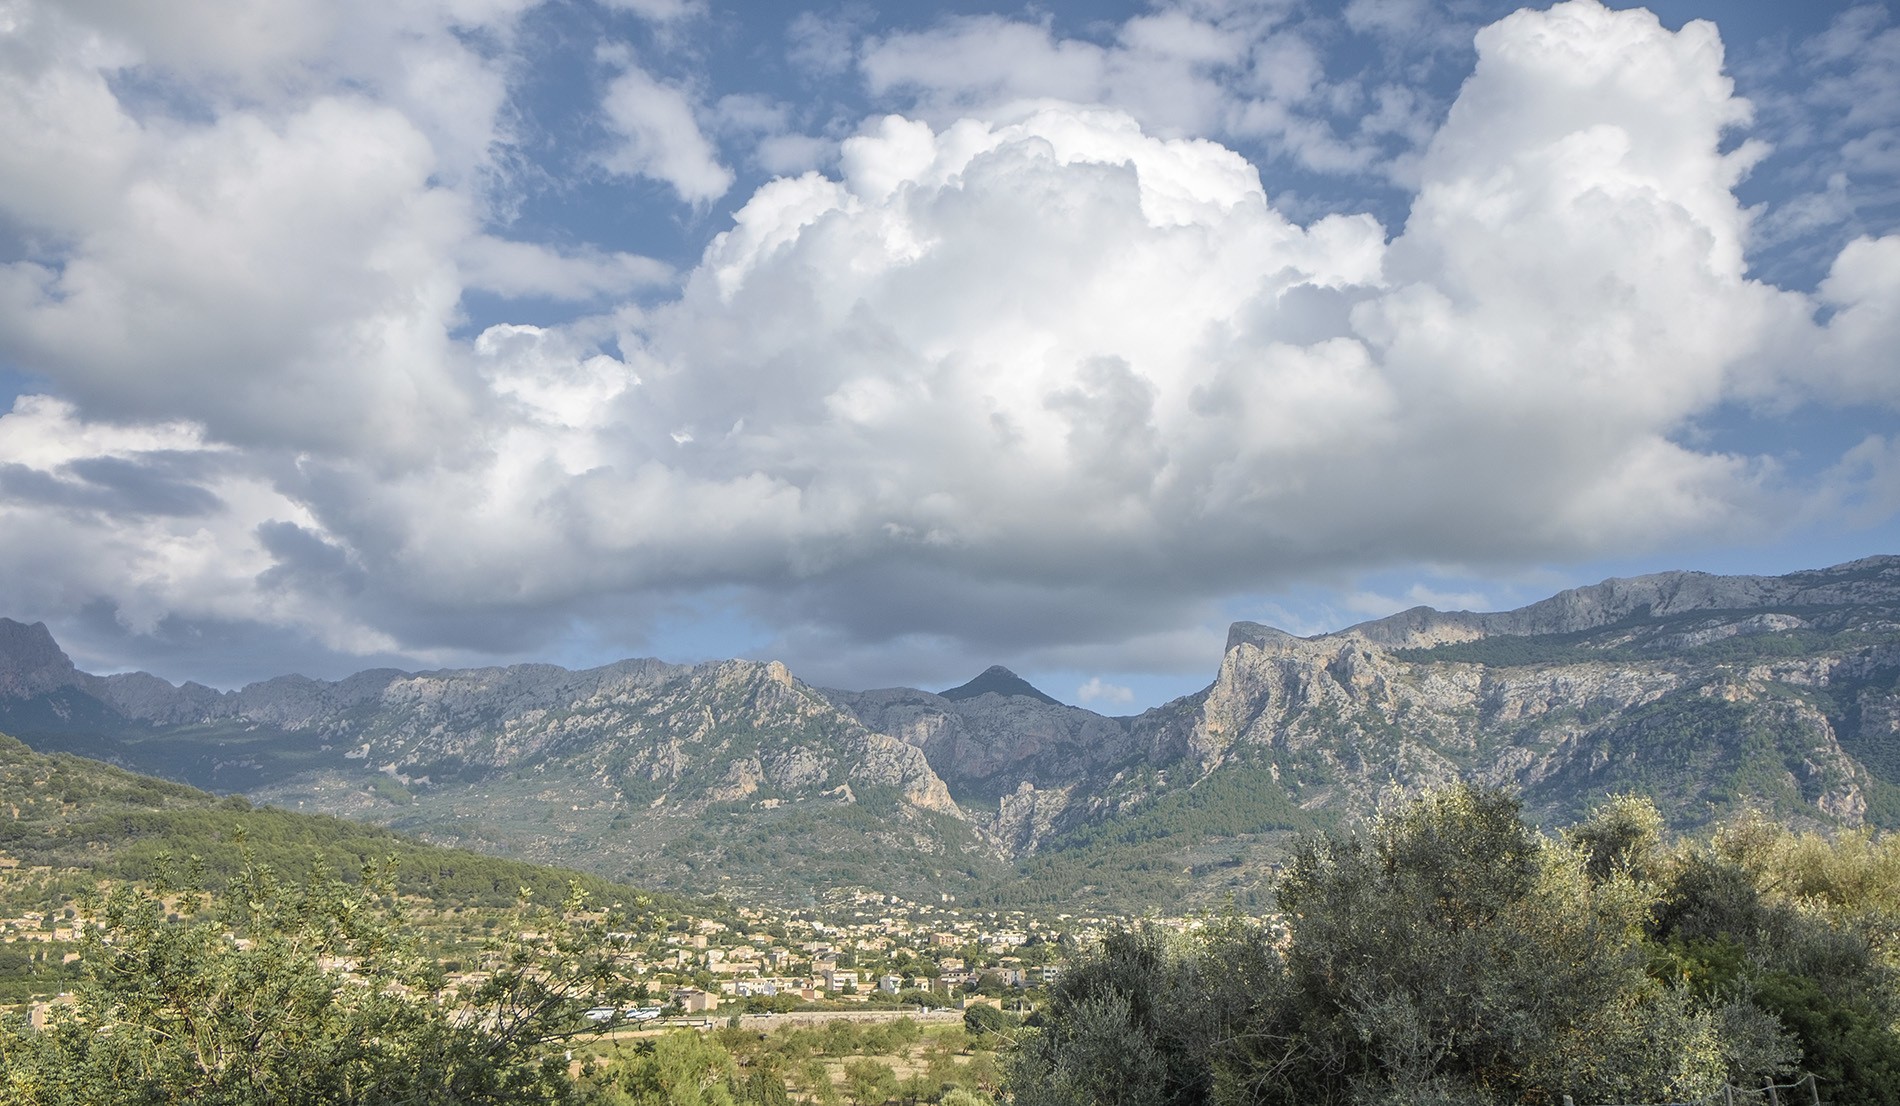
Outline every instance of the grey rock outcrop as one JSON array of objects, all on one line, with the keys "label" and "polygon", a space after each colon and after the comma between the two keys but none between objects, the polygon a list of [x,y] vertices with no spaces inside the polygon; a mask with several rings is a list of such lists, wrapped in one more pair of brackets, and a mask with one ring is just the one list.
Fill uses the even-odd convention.
[{"label": "grey rock outcrop", "polygon": [[[1498,635],[1523,636],[1578,633],[1637,618],[1653,620],[1689,614],[1713,612],[1736,613],[1776,608],[1810,611],[1822,615],[1822,624],[1835,625],[1869,606],[1890,607],[1900,595],[1900,557],[1880,555],[1824,569],[1779,576],[1722,576],[1698,572],[1667,572],[1605,582],[1565,591],[1522,608],[1496,613],[1441,612],[1422,606],[1325,636],[1355,636],[1391,648],[1422,648]],[[1894,614],[1890,609],[1876,620],[1891,628]]]},{"label": "grey rock outcrop", "polygon": [[1068,786],[1135,752],[1138,746],[1124,722],[1042,698],[986,692],[959,700],[902,687],[857,693],[828,690],[823,694],[869,729],[888,734],[921,750],[934,770],[945,779],[952,793],[991,805],[1026,783],[1044,789]]},{"label": "grey rock outcrop", "polygon": [[84,677],[60,648],[43,622],[24,624],[8,618],[0,618],[0,696],[22,699],[47,693],[60,688],[81,685]]}]

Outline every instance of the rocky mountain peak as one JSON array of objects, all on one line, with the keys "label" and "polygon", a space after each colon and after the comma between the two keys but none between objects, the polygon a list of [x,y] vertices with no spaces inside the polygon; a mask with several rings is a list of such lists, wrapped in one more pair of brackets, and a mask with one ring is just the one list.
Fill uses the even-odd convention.
[{"label": "rocky mountain peak", "polygon": [[1301,642],[1324,642],[1353,639],[1388,649],[1426,648],[1496,636],[1535,636],[1596,630],[1632,619],[1653,619],[1686,614],[1851,607],[1900,603],[1900,556],[1875,556],[1823,569],[1773,576],[1726,576],[1694,571],[1673,571],[1616,579],[1567,590],[1524,607],[1499,612],[1441,611],[1423,605],[1331,633],[1303,639],[1255,622],[1235,622],[1228,633],[1227,652],[1244,643],[1269,652],[1283,652]]},{"label": "rocky mountain peak", "polygon": [[79,683],[81,678],[71,660],[59,647],[44,622],[25,624],[7,618],[0,618],[0,694],[18,697],[32,696]]},{"label": "rocky mountain peak", "polygon": [[989,668],[970,681],[939,693],[943,698],[955,701],[973,699],[986,694],[995,694],[1006,697],[1023,696],[1054,706],[1064,705],[1057,700],[1036,688],[1006,667],[996,665]]},{"label": "rocky mountain peak", "polygon": [[1237,621],[1230,626],[1224,652],[1231,652],[1238,646],[1245,644],[1261,648],[1300,640],[1293,635],[1277,628],[1250,621]]}]

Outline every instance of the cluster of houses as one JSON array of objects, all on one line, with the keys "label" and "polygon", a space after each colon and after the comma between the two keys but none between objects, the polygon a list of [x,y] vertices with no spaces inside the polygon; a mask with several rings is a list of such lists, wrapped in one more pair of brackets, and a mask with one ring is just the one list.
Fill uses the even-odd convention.
[{"label": "cluster of houses", "polygon": [[0,918],[0,944],[28,950],[34,959],[62,963],[71,963],[80,957],[75,947],[79,936],[74,922],[69,919],[36,911],[27,911],[10,918]]},{"label": "cluster of houses", "polygon": [[[979,912],[912,903],[866,892],[845,892],[853,897],[826,903],[823,914],[740,907],[723,922],[707,918],[676,920],[669,931],[614,934],[623,944],[622,968],[647,986],[648,1004],[631,1013],[636,1021],[674,1011],[697,1015],[765,1000],[816,1002],[928,1001],[940,1005],[964,1005],[1054,983],[1070,953],[1125,923],[1123,919],[1057,916],[1052,920],[1005,912]],[[0,941],[27,943],[45,952],[35,960],[73,959],[76,934],[71,919],[29,912],[0,922]],[[451,984],[479,984],[480,971],[452,973]]]},{"label": "cluster of houses", "polygon": [[0,918],[0,942],[9,943],[22,941],[67,943],[77,939],[77,932],[72,921],[34,911],[28,911],[11,918]]},{"label": "cluster of houses", "polygon": [[971,992],[1037,988],[1058,979],[1066,952],[1076,938],[1086,939],[1116,920],[1058,918],[1059,929],[1019,915],[970,915],[892,900],[847,904],[848,921],[841,923],[765,910],[740,910],[737,926],[701,918],[684,931],[670,933],[625,963],[628,969],[660,986],[651,993],[687,1013],[711,1012],[725,1002],[761,999],[861,1002],[924,993],[945,1006],[984,1000]]}]

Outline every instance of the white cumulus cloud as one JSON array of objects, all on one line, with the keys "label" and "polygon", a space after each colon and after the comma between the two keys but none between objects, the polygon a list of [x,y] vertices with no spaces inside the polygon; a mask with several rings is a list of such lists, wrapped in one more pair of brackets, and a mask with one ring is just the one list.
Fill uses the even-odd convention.
[{"label": "white cumulus cloud", "polygon": [[1099,703],[1112,706],[1130,704],[1135,700],[1132,688],[1107,682],[1097,675],[1078,687],[1075,694],[1078,702],[1087,703]]},{"label": "white cumulus cloud", "polygon": [[682,89],[662,82],[634,65],[611,81],[601,101],[605,122],[621,141],[603,156],[604,165],[615,172],[651,178],[669,185],[688,203],[704,203],[724,195],[734,180],[731,170],[721,163],[717,149],[700,129],[693,99]]},{"label": "white cumulus cloud", "polygon": [[[931,37],[885,36],[860,54],[872,80],[920,88],[920,110],[868,120],[829,157],[785,154],[785,164],[836,164],[764,183],[682,274],[620,249],[519,240],[487,222],[475,151],[507,139],[491,96],[465,131],[408,103],[402,82],[339,77],[331,33],[314,24],[303,57],[315,86],[231,99],[202,120],[133,111],[110,76],[162,44],[31,8],[47,38],[0,74],[0,212],[33,240],[0,265],[0,354],[50,383],[0,419],[0,566],[14,613],[102,607],[141,633],[178,621],[285,628],[343,651],[518,650],[575,626],[653,626],[709,602],[790,649],[866,658],[915,648],[1041,657],[1074,673],[1137,671],[1109,642],[1186,653],[1221,598],[1307,576],[1422,562],[1525,564],[1617,555],[1798,525],[1815,503],[1876,512],[1893,499],[1893,446],[1876,436],[1806,481],[1760,456],[1699,446],[1698,422],[1733,404],[1891,404],[1900,250],[1891,236],[1854,242],[1813,296],[1751,279],[1744,258],[1752,223],[1734,191],[1757,157],[1713,27],[1578,1],[1507,17],[1478,34],[1476,68],[1410,170],[1416,191],[1402,227],[1360,213],[1300,221],[1278,206],[1253,163],[1203,134],[1212,72],[1260,72],[1259,26],[1240,36],[1224,16],[1158,12],[1125,25],[1113,45],[1075,45],[1024,22],[954,22]],[[604,162],[706,205],[734,183],[690,90],[627,67],[600,104],[617,140]],[[576,305],[569,314],[467,325],[466,292]],[[725,125],[790,136],[775,102],[729,100]],[[1282,105],[1317,87],[1290,42],[1275,53]],[[167,47],[174,56],[241,87],[265,72]],[[449,56],[461,15],[399,34]],[[469,55],[440,78],[485,86],[491,60]],[[1009,65],[982,67],[964,39],[995,33]],[[1415,128],[1419,112],[1395,100],[1382,127]],[[468,4],[504,24],[513,7]]]}]

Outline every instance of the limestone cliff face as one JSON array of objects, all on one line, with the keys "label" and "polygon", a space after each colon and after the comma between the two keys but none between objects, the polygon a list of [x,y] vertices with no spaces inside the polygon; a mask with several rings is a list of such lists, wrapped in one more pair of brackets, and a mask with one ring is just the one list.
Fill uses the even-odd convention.
[{"label": "limestone cliff face", "polygon": [[58,646],[44,623],[23,624],[7,618],[0,618],[0,695],[16,698],[25,698],[80,684],[83,676]]},{"label": "limestone cliff face", "polygon": [[1237,761],[1268,761],[1309,808],[1368,809],[1385,787],[1418,788],[1467,777],[1516,787],[1534,808],[1567,817],[1609,790],[1632,789],[1654,793],[1681,824],[1743,802],[1767,802],[1793,818],[1856,825],[1867,817],[1870,795],[1899,783],[1888,766],[1900,767],[1895,682],[1900,670],[1900,558],[1875,558],[1827,570],[1772,578],[1670,573],[1576,589],[1514,612],[1443,614],[1423,608],[1307,640],[1249,622],[1235,625],[1218,675],[1187,732],[1192,778],[1205,779]]},{"label": "limestone cliff face", "polygon": [[[1045,779],[1018,769],[1018,788],[1003,795],[990,831],[1018,854],[1058,845],[1063,831],[1096,819],[1133,817],[1172,792],[1214,785],[1228,774],[1260,769],[1299,806],[1318,816],[1365,813],[1391,788],[1416,789],[1465,778],[1515,788],[1536,815],[1562,822],[1611,791],[1652,794],[1678,826],[1690,826],[1743,804],[1764,805],[1797,822],[1859,826],[1885,798],[1887,823],[1900,812],[1900,558],[1873,558],[1835,568],[1772,578],[1669,573],[1577,589],[1516,611],[1482,614],[1415,609],[1331,634],[1303,639],[1257,623],[1234,624],[1214,683],[1204,692],[1130,720],[1085,771]],[[1007,724],[973,763],[949,756],[965,730],[913,698],[907,703],[922,716],[903,731],[963,770],[975,766],[997,791],[1010,780]]]},{"label": "limestone cliff face", "polygon": [[246,717],[265,717],[350,744],[351,755],[408,782],[434,778],[446,763],[460,772],[573,772],[678,813],[760,797],[796,798],[854,783],[888,786],[922,809],[961,816],[947,788],[919,749],[868,729],[796,679],[778,662],[725,661],[689,667],[634,660],[582,672],[532,665],[381,677],[328,693],[267,698],[245,689]]},{"label": "limestone cliff face", "polygon": [[[310,730],[329,739],[350,763],[293,775],[252,792],[267,800],[388,821],[447,840],[642,878],[649,885],[780,897],[842,878],[922,895],[928,890],[909,857],[991,856],[994,848],[976,832],[920,748],[867,727],[778,664],[733,660],[688,667],[639,660],[578,673],[542,666],[398,675],[378,691],[318,720]],[[401,785],[406,797],[366,791],[357,781],[374,772]]]},{"label": "limestone cliff face", "polygon": [[855,692],[828,690],[823,694],[868,727],[894,736],[921,751],[961,804],[962,813],[979,833],[1005,855],[1017,859],[1037,852],[1088,822],[1113,817],[1116,808],[1148,796],[1125,787],[1126,777],[1160,765],[1158,779],[1165,782],[1186,746],[1180,720],[1192,714],[1197,700],[1191,697],[1137,718],[1112,718],[1056,701],[1002,667],[993,667],[968,683],[941,694],[903,688]]},{"label": "limestone cliff face", "polygon": [[922,751],[936,772],[946,780],[952,791],[990,803],[1012,794],[1023,784],[1042,789],[1063,787],[1088,778],[1105,766],[1139,753],[1140,743],[1124,720],[1112,719],[1081,708],[1063,705],[1041,695],[983,693],[957,699],[902,687],[864,692],[825,691],[830,700],[872,729],[889,734]]},{"label": "limestone cliff face", "polygon": [[[1419,788],[1467,778],[1516,787],[1535,805],[1563,815],[1614,789],[1652,790],[1681,810],[1713,800],[1728,805],[1740,797],[1725,779],[1746,774],[1755,793],[1786,800],[1787,812],[1858,825],[1865,816],[1870,775],[1842,746],[1834,719],[1798,693],[1863,682],[1867,671],[1895,671],[1864,651],[1821,660],[1742,666],[1674,660],[1491,665],[1405,659],[1354,634],[1304,641],[1241,643],[1229,651],[1189,741],[1195,771],[1204,778],[1233,760],[1264,756],[1291,780],[1301,800],[1315,808],[1369,809],[1385,787]],[[1885,698],[1875,697],[1864,713],[1891,727]],[[1679,748],[1684,732],[1697,740],[1694,749]]]},{"label": "limestone cliff face", "polygon": [[[43,625],[0,624],[0,700],[30,716],[55,693],[78,697],[53,703],[56,714],[83,707],[72,728],[120,729],[124,740],[118,760],[214,787],[241,786],[261,799],[292,802],[359,817],[419,816],[438,805],[462,810],[486,796],[496,824],[514,820],[526,806],[614,809],[624,831],[637,840],[645,831],[644,819],[692,819],[716,808],[772,810],[788,804],[853,802],[866,787],[878,788],[921,816],[963,821],[965,815],[920,748],[865,726],[775,662],[727,661],[688,667],[639,658],[579,672],[544,664],[413,673],[381,668],[332,682],[287,675],[226,693],[189,683],[180,687],[143,673],[99,678],[76,670]],[[211,756],[199,755],[175,727],[213,734]],[[407,812],[391,809],[391,795],[409,795]],[[548,858],[578,859],[551,845]],[[380,779],[395,783],[397,793],[373,785]]]},{"label": "limestone cliff face", "polygon": [[62,692],[77,692],[128,720],[166,724],[188,723],[223,712],[228,695],[190,681],[180,687],[144,672],[99,676],[79,671],[43,623],[24,624],[0,617],[0,701],[28,701]]},{"label": "limestone cliff face", "polygon": [[[1900,557],[1880,556],[1823,569],[1777,577],[1723,576],[1694,572],[1670,572],[1606,582],[1566,591],[1520,609],[1496,613],[1440,612],[1422,606],[1342,632],[1391,648],[1421,648],[1494,636],[1533,636],[1593,631],[1637,618],[1654,623],[1700,613],[1731,616],[1719,620],[1725,634],[1763,632],[1809,622],[1834,628],[1867,617],[1890,631],[1897,627],[1893,605],[1900,586]],[[1747,612],[1779,610],[1766,620],[1752,621]]]},{"label": "limestone cliff face", "polygon": [[1088,810],[1072,804],[1077,788],[1069,787],[1038,789],[1028,781],[1023,781],[1015,791],[1000,800],[998,812],[987,828],[993,837],[1014,857],[1033,854],[1066,826],[1078,822]]}]

